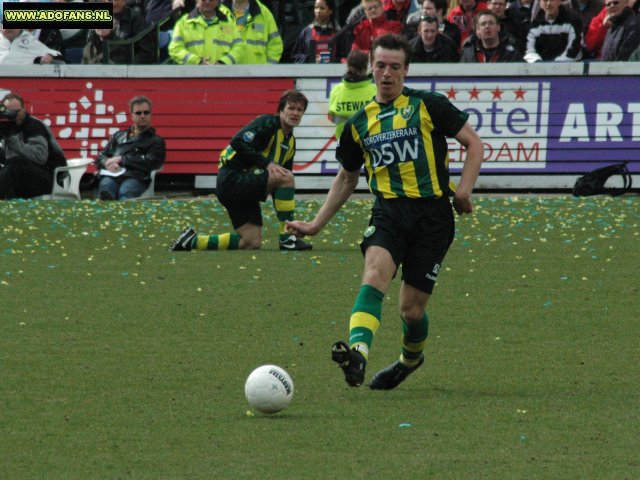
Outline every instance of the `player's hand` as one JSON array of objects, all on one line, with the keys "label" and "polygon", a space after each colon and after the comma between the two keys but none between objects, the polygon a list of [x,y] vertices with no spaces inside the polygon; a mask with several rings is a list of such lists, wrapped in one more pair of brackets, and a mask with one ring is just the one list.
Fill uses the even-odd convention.
[{"label": "player's hand", "polygon": [[453,205],[456,212],[460,215],[467,213],[467,214],[472,213],[473,209],[473,205],[471,199],[471,194],[465,194],[461,192],[456,192],[453,199]]},{"label": "player's hand", "polygon": [[303,237],[307,235],[314,235],[319,231],[311,222],[297,221],[285,221],[286,229],[287,233],[294,235],[298,237]]},{"label": "player's hand", "polygon": [[293,175],[292,172],[282,166],[277,164],[271,161],[267,166],[267,171],[269,172],[269,176],[273,178],[283,178],[288,177]]}]

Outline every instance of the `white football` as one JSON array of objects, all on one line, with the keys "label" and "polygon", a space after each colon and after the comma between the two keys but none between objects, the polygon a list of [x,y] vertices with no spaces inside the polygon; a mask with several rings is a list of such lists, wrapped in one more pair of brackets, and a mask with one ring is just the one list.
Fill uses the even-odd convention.
[{"label": "white football", "polygon": [[246,380],[245,387],[245,395],[250,405],[256,410],[262,413],[270,414],[278,412],[289,406],[291,402],[294,392],[294,387],[292,379],[286,371],[280,367],[273,365],[264,365],[253,370]]}]

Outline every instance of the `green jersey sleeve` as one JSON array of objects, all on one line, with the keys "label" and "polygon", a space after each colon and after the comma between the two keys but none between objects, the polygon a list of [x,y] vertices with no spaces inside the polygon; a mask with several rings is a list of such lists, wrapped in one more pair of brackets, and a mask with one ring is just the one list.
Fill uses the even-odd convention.
[{"label": "green jersey sleeve", "polygon": [[266,168],[270,161],[263,153],[278,127],[278,118],[272,115],[262,115],[255,119],[245,127],[240,130],[231,140],[228,150],[233,151],[233,157],[227,159],[227,163],[231,163],[245,169],[255,167]]}]

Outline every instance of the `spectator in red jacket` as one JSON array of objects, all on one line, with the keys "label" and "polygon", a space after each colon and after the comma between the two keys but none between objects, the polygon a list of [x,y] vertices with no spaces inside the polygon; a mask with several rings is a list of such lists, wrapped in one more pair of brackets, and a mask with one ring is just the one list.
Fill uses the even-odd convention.
[{"label": "spectator in red jacket", "polygon": [[382,0],[382,3],[386,18],[389,20],[395,20],[403,23],[406,21],[411,3],[411,0]]},{"label": "spectator in red jacket", "polygon": [[467,38],[474,31],[473,23],[473,19],[477,14],[480,11],[488,8],[488,4],[483,1],[471,0],[460,0],[459,4],[449,12],[448,19],[449,21],[457,26],[461,33],[460,46],[461,48]]},{"label": "spectator in red jacket", "polygon": [[381,0],[362,0],[362,5],[364,9],[366,17],[355,26],[353,32],[354,38],[352,46],[352,50],[359,50],[368,53],[374,39],[385,34],[401,34],[404,26],[401,22],[393,20],[388,20],[385,15]]},{"label": "spectator in red jacket", "polygon": [[586,31],[585,36],[584,45],[586,53],[590,58],[599,58],[603,43],[607,32],[611,25],[610,21],[608,17],[607,8],[603,7],[601,11],[592,19]]}]

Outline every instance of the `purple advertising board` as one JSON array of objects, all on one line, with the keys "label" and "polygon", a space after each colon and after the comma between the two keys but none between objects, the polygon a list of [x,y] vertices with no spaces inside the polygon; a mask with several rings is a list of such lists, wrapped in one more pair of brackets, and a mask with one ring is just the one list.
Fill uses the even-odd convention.
[{"label": "purple advertising board", "polygon": [[[459,108],[469,113],[469,122],[483,139],[485,146],[484,172],[507,173],[579,173],[616,162],[628,162],[631,171],[640,173],[640,79],[636,77],[497,77],[493,78],[430,77],[409,77],[406,82],[407,87],[437,92],[446,96]],[[455,172],[462,168],[464,151],[455,139],[450,140],[450,169]],[[327,97],[331,87],[339,80],[331,79],[327,81]]]}]

